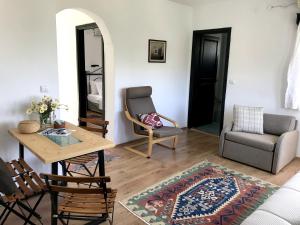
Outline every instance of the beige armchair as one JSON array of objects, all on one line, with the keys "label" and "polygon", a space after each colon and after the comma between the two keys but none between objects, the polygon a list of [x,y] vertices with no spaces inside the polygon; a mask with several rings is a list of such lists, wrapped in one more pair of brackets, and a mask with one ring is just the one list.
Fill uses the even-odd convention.
[{"label": "beige armchair", "polygon": [[297,120],[291,116],[268,114],[264,114],[264,135],[240,132],[232,132],[232,125],[231,125],[223,129],[220,139],[219,152],[220,156],[227,158],[253,166],[270,172],[276,174],[291,161],[296,157],[297,148],[299,132],[297,130]]},{"label": "beige armchair", "polygon": [[[152,129],[151,127],[144,124],[138,120],[138,114],[142,114],[147,113],[156,112],[151,96],[152,92],[152,88],[149,86],[142,87],[138,87],[130,88],[126,89],[125,104],[125,115],[128,120],[132,122],[134,130],[135,135],[142,137],[146,137],[147,140],[133,145],[127,146],[124,148],[130,151],[145,157],[150,158],[152,154],[153,145],[158,144],[168,148],[171,148],[175,150],[179,134],[183,132],[179,127],[178,129],[178,124],[174,121],[165,116],[158,114],[158,116],[170,122],[174,126],[164,126],[158,129]],[[134,148],[144,144],[148,144],[147,154],[146,154]],[[168,146],[160,142],[172,140],[173,142],[172,146]]]}]

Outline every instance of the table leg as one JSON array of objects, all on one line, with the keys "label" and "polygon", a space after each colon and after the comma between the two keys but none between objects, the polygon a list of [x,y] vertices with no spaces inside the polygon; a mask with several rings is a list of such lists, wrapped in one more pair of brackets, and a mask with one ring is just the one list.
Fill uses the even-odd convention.
[{"label": "table leg", "polygon": [[[105,176],[105,163],[104,150],[100,150],[99,152],[98,150],[98,156],[99,172],[99,176]],[[104,191],[105,193],[106,191],[106,183],[102,183],[100,184]],[[104,221],[108,218],[108,213],[105,213],[104,215],[103,213]],[[104,194],[104,197],[107,198],[106,194]]]},{"label": "table leg", "polygon": [[104,150],[100,150],[99,152],[98,150],[98,156],[99,172],[99,176],[105,176],[105,163],[104,154]]},{"label": "table leg", "polygon": [[20,159],[24,159],[24,145],[20,143],[19,144],[19,157]]},{"label": "table leg", "polygon": [[[57,194],[54,194],[54,192],[51,196],[52,200],[51,209],[51,225],[57,225],[57,212],[58,198]],[[54,162],[53,164],[52,162],[52,174],[57,175],[58,175],[58,162]],[[52,181],[53,186],[54,185],[57,185],[57,181]]]}]

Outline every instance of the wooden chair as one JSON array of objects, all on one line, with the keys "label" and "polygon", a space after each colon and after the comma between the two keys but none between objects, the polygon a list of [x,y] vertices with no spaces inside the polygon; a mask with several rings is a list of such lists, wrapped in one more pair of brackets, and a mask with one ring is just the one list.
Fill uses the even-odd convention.
[{"label": "wooden chair", "polygon": [[[91,225],[100,223],[108,220],[110,224],[113,224],[114,205],[117,192],[118,191],[105,186],[110,181],[110,177],[70,177],[45,174],[41,174],[41,177],[45,180],[51,195],[51,201],[55,210],[52,213],[52,217],[58,218],[62,224],[67,225],[70,220],[76,220],[89,221],[87,224]],[[94,183],[96,184],[101,183],[101,188],[96,185],[96,188],[83,188],[79,186],[86,183]],[[57,209],[55,204],[57,195],[60,199]]]},{"label": "wooden chair", "polygon": [[[176,122],[158,113],[159,117],[166,120],[172,124],[173,124],[173,127],[168,126],[164,126],[158,129],[152,129],[151,127],[144,124],[138,120],[138,115],[147,113],[156,112],[151,96],[152,94],[152,88],[149,86],[145,86],[142,87],[127,88],[125,96],[125,115],[128,120],[132,122],[135,134],[141,137],[147,137],[148,140],[140,143],[125,147],[125,149],[145,157],[150,158],[152,154],[153,145],[158,144],[175,150],[178,139],[178,135],[183,132],[178,126]],[[147,155],[134,148],[147,143],[148,144]],[[172,146],[168,146],[160,143],[167,140],[172,140],[173,142]]]},{"label": "wooden chair", "polygon": [[[60,162],[63,168],[64,172],[65,175],[69,174],[67,175],[73,176],[73,174],[76,174],[84,176],[95,176],[96,173],[99,165],[98,166],[98,161],[93,171],[89,170],[89,169],[86,165],[92,161],[96,160],[98,158],[98,154],[96,153],[91,153],[84,155],[65,160],[61,162]],[[95,132],[101,133],[104,139],[108,131],[107,128],[109,122],[98,118],[79,118],[80,127],[90,131]],[[82,173],[71,168],[72,166],[73,165],[77,165],[84,169],[86,173]],[[88,123],[93,125],[93,127],[91,127],[87,126],[87,122]]]},{"label": "wooden chair", "polygon": [[[11,213],[15,214],[18,217],[24,221],[24,225],[27,224],[35,225],[36,223],[32,222],[31,219],[33,216],[38,219],[42,225],[41,216],[35,212],[39,204],[47,191],[46,185],[40,178],[24,160],[20,159],[21,160],[14,160],[10,163],[6,163],[8,177],[12,180],[8,180],[4,183],[0,182],[0,186],[2,185],[7,186],[0,189],[5,189],[16,190],[9,193],[0,193],[0,203],[4,208],[0,216],[0,225],[4,224]],[[35,196],[39,196],[32,207],[27,200]],[[14,208],[17,206],[19,207],[19,212]],[[2,177],[7,175],[1,174]],[[23,212],[26,211],[27,215]]]}]

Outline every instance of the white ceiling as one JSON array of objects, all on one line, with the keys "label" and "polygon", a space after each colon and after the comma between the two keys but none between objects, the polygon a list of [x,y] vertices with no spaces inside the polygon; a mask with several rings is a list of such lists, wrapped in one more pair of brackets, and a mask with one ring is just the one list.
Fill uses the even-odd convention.
[{"label": "white ceiling", "polygon": [[182,4],[189,5],[191,6],[195,4],[195,0],[169,0],[175,2]]},{"label": "white ceiling", "polygon": [[168,0],[171,1],[176,2],[182,4],[191,6],[195,6],[200,4],[209,3],[221,1],[225,1],[223,0]]}]

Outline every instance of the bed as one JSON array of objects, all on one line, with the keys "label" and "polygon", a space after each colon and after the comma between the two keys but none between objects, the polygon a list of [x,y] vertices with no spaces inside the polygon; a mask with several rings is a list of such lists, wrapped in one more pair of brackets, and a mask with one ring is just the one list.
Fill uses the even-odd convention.
[{"label": "bed", "polygon": [[89,110],[97,112],[102,113],[103,107],[103,103],[102,96],[98,94],[88,94],[87,98],[88,100],[88,108]]},{"label": "bed", "polygon": [[103,100],[102,91],[103,87],[102,86],[102,76],[97,76],[96,78],[90,79],[89,77],[88,84],[88,89],[87,102],[88,110],[99,113],[102,113],[103,107]]}]

